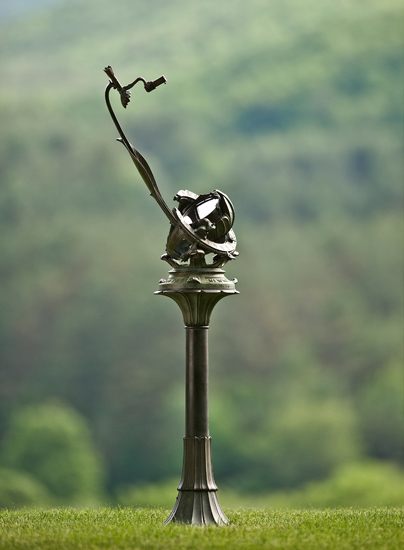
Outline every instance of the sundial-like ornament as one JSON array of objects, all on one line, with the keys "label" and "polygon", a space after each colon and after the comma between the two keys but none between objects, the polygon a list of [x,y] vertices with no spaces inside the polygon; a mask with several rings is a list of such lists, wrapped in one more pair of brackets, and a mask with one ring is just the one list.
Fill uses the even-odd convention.
[{"label": "sundial-like ornament", "polygon": [[169,297],[177,303],[182,312],[186,331],[186,375],[184,456],[182,475],[174,508],[166,521],[198,525],[226,525],[229,521],[220,506],[217,497],[217,487],[214,479],[211,458],[211,442],[208,419],[208,331],[211,314],[216,303],[224,297],[238,293],[235,287],[236,279],[228,280],[222,268],[227,262],[237,257],[235,233],[232,229],[235,217],[233,205],[226,194],[218,190],[199,195],[189,190],[179,190],[175,196],[176,206],[170,209],[161,194],[149,164],[128,139],[123,131],[110,102],[110,91],[115,90],[119,93],[122,106],[126,108],[130,100],[130,90],[138,83],[142,83],[148,93],[167,81],[163,77],[151,82],[139,77],[125,87],[120,84],[110,66],[103,69],[110,79],[105,91],[106,105],[119,135],[118,139],[125,147],[144,182],[170,223],[165,252],[161,257],[172,267],[167,278],[161,279],[156,294]]},{"label": "sundial-like ornament", "polygon": [[[226,262],[233,259],[237,256],[236,247],[237,243],[235,234],[232,228],[234,221],[234,208],[228,196],[219,190],[215,190],[210,193],[199,195],[189,190],[180,190],[173,199],[178,202],[178,206],[170,209],[162,196],[150,167],[146,160],[128,139],[124,133],[110,102],[110,92],[112,88],[119,92],[122,106],[126,108],[130,101],[130,90],[138,83],[142,83],[148,93],[167,81],[163,76],[156,80],[147,82],[141,76],[128,85],[122,86],[117,79],[110,65],[104,69],[110,80],[105,92],[106,103],[110,114],[120,136],[118,140],[124,145],[149,190],[151,195],[157,202],[171,224],[166,247],[166,252],[162,258],[174,267],[188,264],[215,267],[223,266]],[[214,254],[211,263],[207,264],[204,257],[209,254]]]}]

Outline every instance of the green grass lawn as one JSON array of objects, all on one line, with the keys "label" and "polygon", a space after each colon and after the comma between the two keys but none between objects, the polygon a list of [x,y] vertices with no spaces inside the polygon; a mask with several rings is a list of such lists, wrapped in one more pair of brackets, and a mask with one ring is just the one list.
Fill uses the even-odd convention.
[{"label": "green grass lawn", "polygon": [[229,550],[238,549],[272,548],[285,549],[291,548],[316,550],[321,548],[352,549],[398,549],[404,548],[404,509],[395,508],[354,510],[348,509],[313,511],[301,511],[239,510],[228,513],[231,526],[219,528],[214,527],[204,528],[175,525],[165,527],[161,524],[169,512],[162,509],[105,508],[94,510],[60,509],[42,510],[13,510],[0,512],[0,549],[22,548],[47,550],[52,549],[132,549],[208,549],[225,548]]}]

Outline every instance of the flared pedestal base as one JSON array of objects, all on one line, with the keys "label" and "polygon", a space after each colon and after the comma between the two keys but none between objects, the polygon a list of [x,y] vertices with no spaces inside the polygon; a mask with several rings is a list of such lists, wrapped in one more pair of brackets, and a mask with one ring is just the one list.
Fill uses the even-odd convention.
[{"label": "flared pedestal base", "polygon": [[221,509],[217,497],[216,491],[179,491],[173,510],[165,522],[166,525],[170,522],[204,526],[213,525],[219,526],[228,524],[229,520]]},{"label": "flared pedestal base", "polygon": [[229,521],[220,506],[217,497],[217,487],[213,475],[211,459],[211,437],[184,437],[184,454],[182,476],[178,491],[178,495],[173,510],[164,524],[172,522],[196,525],[227,525]]}]

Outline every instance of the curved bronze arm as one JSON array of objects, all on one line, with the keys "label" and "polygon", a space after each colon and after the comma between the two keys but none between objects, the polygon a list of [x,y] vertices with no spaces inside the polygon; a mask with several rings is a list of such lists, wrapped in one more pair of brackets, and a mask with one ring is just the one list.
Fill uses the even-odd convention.
[{"label": "curved bronze arm", "polygon": [[177,225],[178,221],[164,200],[158,187],[150,166],[140,152],[136,150],[127,138],[119,122],[111,105],[110,98],[110,93],[111,89],[115,89],[119,92],[122,105],[125,109],[130,101],[130,94],[129,90],[135,86],[138,82],[142,82],[146,92],[150,92],[167,81],[164,76],[154,81],[146,81],[141,77],[136,78],[133,82],[123,87],[117,79],[110,65],[103,70],[109,77],[110,81],[105,90],[105,100],[109,113],[120,136],[118,140],[124,145],[142,178],[149,190],[151,195],[156,201],[167,217],[172,225]]}]

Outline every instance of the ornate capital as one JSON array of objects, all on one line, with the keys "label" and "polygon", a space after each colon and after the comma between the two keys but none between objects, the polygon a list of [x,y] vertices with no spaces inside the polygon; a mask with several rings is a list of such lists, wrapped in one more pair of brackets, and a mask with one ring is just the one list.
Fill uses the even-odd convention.
[{"label": "ornate capital", "polygon": [[173,299],[179,306],[183,315],[185,325],[190,327],[205,326],[209,326],[210,317],[214,307],[218,301],[227,296],[238,293],[235,287],[236,279],[230,280],[226,278],[223,270],[218,268],[207,269],[207,268],[188,268],[179,268],[171,270],[167,279],[160,279],[159,290],[155,294],[166,296]]}]

